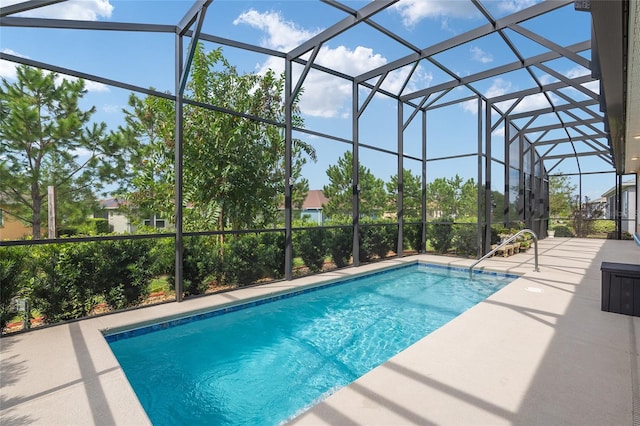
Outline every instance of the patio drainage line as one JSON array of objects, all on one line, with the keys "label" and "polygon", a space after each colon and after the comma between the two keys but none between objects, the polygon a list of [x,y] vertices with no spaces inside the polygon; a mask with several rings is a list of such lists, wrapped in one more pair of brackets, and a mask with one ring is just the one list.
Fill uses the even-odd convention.
[{"label": "patio drainage line", "polygon": [[640,384],[638,368],[638,357],[635,330],[633,317],[629,317],[630,345],[631,376],[632,386],[632,422],[633,426],[640,426]]}]

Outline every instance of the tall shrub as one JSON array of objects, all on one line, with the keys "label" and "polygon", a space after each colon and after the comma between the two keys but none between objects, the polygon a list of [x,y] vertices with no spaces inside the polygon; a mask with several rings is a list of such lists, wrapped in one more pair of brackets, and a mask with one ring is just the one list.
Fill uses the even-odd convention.
[{"label": "tall shrub", "polygon": [[552,227],[552,228],[555,232],[555,236],[558,237],[574,237],[574,235],[570,227],[565,225],[557,225]]},{"label": "tall shrub", "polygon": [[360,229],[359,241],[360,245],[360,261],[370,261],[376,258],[384,259],[390,251],[396,251],[397,231],[397,225],[391,221],[387,220],[379,220],[375,221],[364,221]]},{"label": "tall shrub", "polygon": [[154,240],[122,240],[97,242],[97,254],[105,261],[97,263],[97,268],[95,272],[95,278],[98,282],[98,291],[104,295],[107,303],[114,309],[121,309],[137,305],[149,294],[149,283],[153,275],[152,266],[154,262],[152,255],[152,249],[154,245]]},{"label": "tall shrub", "polygon": [[22,247],[4,247],[0,249],[0,331],[3,331],[8,322],[16,313],[12,306],[12,302],[13,298],[19,295],[21,291],[26,287],[25,272],[27,261],[27,250]]},{"label": "tall shrub", "polygon": [[[350,226],[345,226],[343,227],[339,227],[327,229],[326,236],[325,246],[328,247],[329,252],[336,267],[341,268],[350,264],[353,248],[353,228]],[[343,218],[341,219],[333,219],[328,224],[337,226],[342,225],[351,225],[351,218]]]},{"label": "tall shrub", "polygon": [[327,232],[325,228],[319,227],[314,227],[296,231],[293,238],[295,256],[300,256],[311,272],[317,272],[322,270],[327,252],[325,241],[327,238]]},{"label": "tall shrub", "polygon": [[260,268],[263,272],[264,276],[276,279],[282,278],[284,276],[285,268],[285,236],[283,232],[265,232],[259,235],[259,260]]},{"label": "tall shrub", "polygon": [[153,274],[152,240],[117,240],[115,241],[98,241],[67,244],[54,244],[40,247],[36,256],[37,270],[33,278],[33,288],[34,308],[41,312],[48,324],[87,316],[96,304],[106,302],[112,309],[122,309],[139,304],[147,295],[150,280]]},{"label": "tall shrub", "polygon": [[601,234],[605,233],[614,232],[616,227],[614,220],[600,219],[595,219],[593,222],[593,233],[597,234]]},{"label": "tall shrub", "polygon": [[175,273],[175,240],[172,238],[163,238],[159,239],[153,239],[154,243],[150,251],[152,263],[150,267],[150,271],[153,276],[174,275]]},{"label": "tall shrub", "polygon": [[452,243],[457,255],[468,256],[475,256],[477,253],[477,225],[474,218],[472,223],[460,223],[453,225],[453,236]]},{"label": "tall shrub", "polygon": [[33,290],[34,308],[40,311],[46,323],[53,323],[87,316],[94,305],[100,301],[96,277],[97,264],[103,261],[97,254],[96,243],[54,244],[41,247],[38,254],[37,261],[39,272],[35,277]]},{"label": "tall shrub", "polygon": [[[183,290],[185,296],[203,294],[209,286],[209,278],[221,278],[222,273],[220,270],[220,251],[215,238],[210,236],[193,236],[184,239],[183,256]],[[175,262],[171,264],[169,279],[170,285],[175,286]],[[157,249],[165,253],[166,247],[160,246]]]},{"label": "tall shrub", "polygon": [[109,224],[107,219],[99,218],[88,218],[84,224],[78,227],[78,232],[82,234],[89,235],[96,235],[105,234],[109,233]]},{"label": "tall shrub", "polygon": [[447,219],[441,219],[441,223],[430,223],[427,229],[427,236],[436,252],[442,254],[448,252],[452,245],[453,231],[453,227],[451,223],[451,219],[445,218]]},{"label": "tall shrub", "polygon": [[260,257],[258,249],[260,240],[258,235],[254,234],[245,234],[228,239],[225,245],[222,267],[225,282],[241,286],[253,283],[262,278],[263,272],[259,266],[260,262]]},{"label": "tall shrub", "polygon": [[403,228],[403,237],[404,241],[403,248],[408,249],[414,250],[420,253],[425,247],[421,247],[422,243],[422,223],[412,223],[410,224],[406,224]]}]

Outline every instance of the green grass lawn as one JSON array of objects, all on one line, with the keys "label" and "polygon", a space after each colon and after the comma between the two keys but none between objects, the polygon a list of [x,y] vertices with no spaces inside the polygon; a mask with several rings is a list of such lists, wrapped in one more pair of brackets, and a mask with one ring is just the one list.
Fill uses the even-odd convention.
[{"label": "green grass lawn", "polygon": [[149,293],[154,293],[164,291],[165,293],[171,290],[171,287],[167,276],[162,276],[154,278],[150,283],[149,288]]}]

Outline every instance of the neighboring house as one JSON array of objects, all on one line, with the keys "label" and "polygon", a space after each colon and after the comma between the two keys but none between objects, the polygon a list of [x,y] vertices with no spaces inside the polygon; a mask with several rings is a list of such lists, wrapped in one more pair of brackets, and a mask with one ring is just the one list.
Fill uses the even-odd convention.
[{"label": "neighboring house", "polygon": [[[621,190],[621,202],[622,231],[625,232],[634,233],[636,228],[636,222],[637,218],[636,213],[637,198],[636,189],[636,182],[623,182]],[[616,219],[616,188],[614,187],[602,194],[602,197],[606,198],[605,219]]]},{"label": "neighboring house", "polygon": [[[137,225],[133,224],[127,214],[126,208],[122,208],[126,206],[126,201],[115,198],[111,198],[99,201],[100,211],[94,214],[94,218],[102,218],[108,220],[109,228],[109,232],[120,233],[135,233],[137,229]],[[165,229],[168,225],[166,220],[154,215],[153,217],[144,220],[143,223],[146,226],[150,226],[159,229]]]},{"label": "neighboring house", "polygon": [[[17,216],[13,214],[12,203],[2,195],[0,195],[0,240],[19,240],[34,236],[31,224],[21,220]],[[41,235],[43,238],[47,238],[48,228],[45,218],[45,223],[41,223]]]},{"label": "neighboring house", "polygon": [[[10,213],[7,205],[0,203],[0,240],[17,240],[32,236],[32,227],[24,224],[24,222],[18,219]],[[46,226],[42,230],[46,236],[47,231]]]},{"label": "neighboring house", "polygon": [[[115,198],[110,198],[99,201],[100,210],[94,214],[94,218],[102,218],[108,220],[109,228],[109,232],[120,233],[135,233],[137,229],[136,225],[132,223],[131,219],[127,214],[126,201]],[[299,218],[306,217],[312,221],[322,225],[327,218],[323,215],[323,205],[327,203],[328,199],[324,196],[322,190],[309,190],[301,210],[295,209],[293,213],[294,218],[299,217]],[[153,227],[159,229],[171,228],[173,224],[157,215],[154,216],[143,221],[144,225]]]},{"label": "neighboring house", "polygon": [[328,199],[324,195],[322,190],[309,190],[301,210],[294,209],[293,213],[294,217],[298,217],[302,218],[306,217],[317,224],[322,225],[326,218],[323,213],[323,205],[327,203]]}]

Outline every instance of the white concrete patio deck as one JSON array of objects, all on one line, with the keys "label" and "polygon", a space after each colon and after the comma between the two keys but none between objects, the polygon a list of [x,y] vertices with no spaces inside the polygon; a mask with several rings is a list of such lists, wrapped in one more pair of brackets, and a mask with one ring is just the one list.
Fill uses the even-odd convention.
[{"label": "white concrete patio deck", "polygon": [[[640,425],[640,400],[638,380],[640,365],[640,318],[600,311],[601,261],[640,264],[640,248],[630,241],[555,238],[542,240],[539,245],[541,272],[533,272],[533,251],[508,258],[491,258],[481,264],[480,268],[525,274],[486,300],[350,385],[342,389],[293,420],[292,424],[371,425],[435,424],[450,425]],[[0,339],[0,424],[5,425],[41,424],[46,425],[143,425],[149,422],[100,330],[176,315],[309,284],[415,260],[415,256],[301,279],[167,304],[70,323]],[[419,260],[466,267],[474,261],[447,257],[420,255]]]}]

